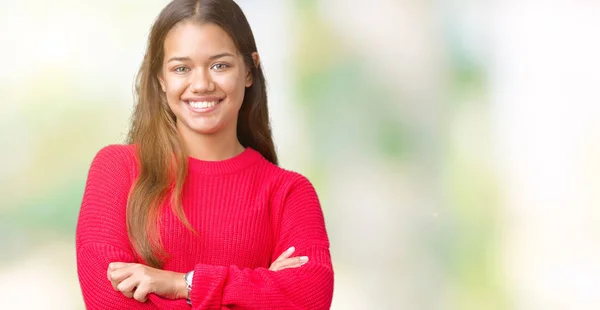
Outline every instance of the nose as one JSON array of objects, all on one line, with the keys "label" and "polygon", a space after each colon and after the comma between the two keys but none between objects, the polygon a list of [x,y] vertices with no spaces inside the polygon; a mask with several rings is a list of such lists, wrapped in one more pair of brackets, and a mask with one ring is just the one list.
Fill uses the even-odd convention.
[{"label": "nose", "polygon": [[213,81],[208,70],[195,70],[194,75],[193,73],[191,79],[190,90],[194,93],[205,93],[214,91],[215,86]]}]

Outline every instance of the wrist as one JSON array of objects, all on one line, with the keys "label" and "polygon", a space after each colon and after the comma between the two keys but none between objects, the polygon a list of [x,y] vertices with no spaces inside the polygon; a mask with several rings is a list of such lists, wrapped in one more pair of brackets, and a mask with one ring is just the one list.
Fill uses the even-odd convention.
[{"label": "wrist", "polygon": [[184,275],[184,281],[186,284],[186,297],[188,304],[191,304],[191,296],[192,283],[194,275],[194,270],[192,270]]},{"label": "wrist", "polygon": [[187,284],[185,280],[185,273],[175,273],[174,276],[175,285],[176,293],[176,298],[179,299],[185,299],[189,298],[189,292],[188,294]]}]

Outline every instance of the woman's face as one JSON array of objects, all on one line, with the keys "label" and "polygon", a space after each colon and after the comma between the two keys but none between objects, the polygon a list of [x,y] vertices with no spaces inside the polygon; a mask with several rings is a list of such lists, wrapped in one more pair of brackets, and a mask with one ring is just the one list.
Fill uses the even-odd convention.
[{"label": "woman's face", "polygon": [[[187,137],[191,137],[195,135],[210,135],[223,132],[236,135],[237,118],[244,96],[245,88],[252,85],[252,76],[229,35],[221,28],[213,24],[202,24],[186,21],[174,26],[167,35],[164,44],[164,60],[159,78],[162,89],[165,93],[169,106],[177,118],[177,126],[179,133]],[[255,60],[259,57],[255,54]]]}]

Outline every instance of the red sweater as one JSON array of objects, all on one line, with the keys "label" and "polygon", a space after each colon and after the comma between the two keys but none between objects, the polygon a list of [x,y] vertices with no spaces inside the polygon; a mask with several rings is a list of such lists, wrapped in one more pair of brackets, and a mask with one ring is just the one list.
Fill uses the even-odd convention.
[{"label": "red sweater", "polygon": [[[76,234],[78,276],[87,309],[328,309],[331,303],[333,288],[333,272],[323,215],[315,190],[309,181],[301,175],[278,167],[270,163],[255,150],[248,148],[240,155],[224,161],[205,161],[189,158],[188,178],[184,186],[182,200],[186,217],[199,234],[194,236],[169,209],[165,207],[161,220],[161,236],[164,247],[171,256],[162,269],[183,273],[194,270],[191,297],[192,307],[184,299],[169,300],[150,293],[148,302],[142,303],[126,297],[113,289],[106,275],[109,262],[137,262],[126,229],[126,205],[128,193],[139,172],[133,145],[112,145],[102,149],[96,156],[91,165],[80,211]],[[297,248],[293,256],[308,256],[310,261],[301,267],[274,272],[268,270],[271,263],[290,246]]]}]

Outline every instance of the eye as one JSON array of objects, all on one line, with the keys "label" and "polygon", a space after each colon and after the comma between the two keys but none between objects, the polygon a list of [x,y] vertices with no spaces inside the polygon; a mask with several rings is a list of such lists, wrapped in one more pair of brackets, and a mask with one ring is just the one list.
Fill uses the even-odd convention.
[{"label": "eye", "polygon": [[211,68],[212,69],[214,69],[218,71],[221,71],[229,67],[229,65],[222,63],[216,63],[218,64],[214,64]]},{"label": "eye", "polygon": [[174,72],[179,73],[186,73],[190,70],[186,67],[182,66],[178,67],[177,67],[173,69]]}]

